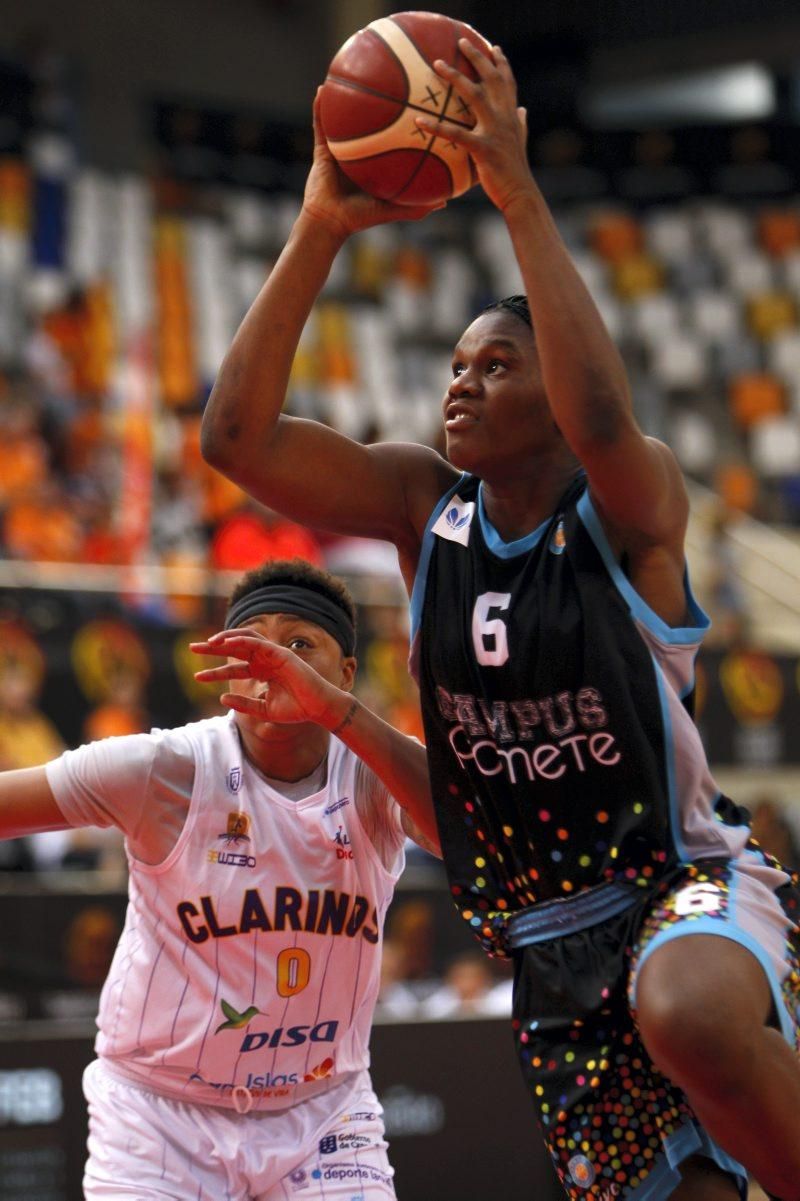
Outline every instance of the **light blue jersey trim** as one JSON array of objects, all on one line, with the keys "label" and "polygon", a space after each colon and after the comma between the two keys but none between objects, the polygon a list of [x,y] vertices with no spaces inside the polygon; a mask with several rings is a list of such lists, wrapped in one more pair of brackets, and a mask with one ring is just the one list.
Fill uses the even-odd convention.
[{"label": "light blue jersey trim", "polygon": [[635,590],[617,561],[587,490],[583,494],[577,504],[578,515],[595,545],[614,584],[627,603],[632,616],[649,629],[661,642],[671,645],[687,645],[700,642],[710,626],[710,620],[693,595],[687,572],[684,577],[684,585],[690,617],[693,624],[687,627],[671,627],[651,609]]},{"label": "light blue jersey trim", "polygon": [[489,521],[485,511],[483,496],[483,484],[481,481],[478,491],[478,513],[482,534],[488,549],[499,558],[512,558],[532,550],[542,538],[552,518],[548,518],[533,531],[516,540],[505,542]]},{"label": "light blue jersey trim", "polygon": [[677,793],[674,738],[666,682],[663,671],[655,656],[651,652],[651,656],[658,692],[664,730],[664,758],[666,770],[670,819],[670,830],[680,861],[685,864],[690,861],[689,852],[683,840]]},{"label": "light blue jersey trim", "polygon": [[631,991],[633,1007],[636,1008],[636,996],[641,969],[655,950],[674,939],[695,934],[707,934],[728,939],[742,946],[753,954],[766,974],[781,1028],[782,1035],[790,1046],[794,1046],[794,1034],[791,1018],[787,1011],[780,984],[769,955],[749,933],[736,925],[733,917],[727,922],[707,917],[690,919],[675,924],[654,937],[645,950],[637,966],[637,974]]},{"label": "light blue jersey trim", "polygon": [[470,474],[464,472],[455,483],[439,500],[432,511],[425,528],[422,541],[421,551],[413,586],[410,605],[410,640],[412,647],[420,626],[429,565],[434,543],[432,528],[446,506]]},{"label": "light blue jersey trim", "polygon": [[630,1193],[631,1201],[664,1201],[671,1196],[683,1179],[679,1165],[692,1155],[700,1154],[710,1159],[724,1171],[735,1177],[742,1201],[746,1201],[748,1184],[745,1168],[711,1140],[705,1130],[695,1122],[687,1122],[664,1140],[664,1150],[642,1184]]}]

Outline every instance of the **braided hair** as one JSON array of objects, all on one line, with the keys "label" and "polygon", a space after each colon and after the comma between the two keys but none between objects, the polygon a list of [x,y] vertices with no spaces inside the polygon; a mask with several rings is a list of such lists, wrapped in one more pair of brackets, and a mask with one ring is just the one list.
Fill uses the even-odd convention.
[{"label": "braided hair", "polygon": [[482,313],[493,312],[509,312],[524,322],[533,331],[532,321],[527,296],[523,294],[513,294],[483,308]]}]

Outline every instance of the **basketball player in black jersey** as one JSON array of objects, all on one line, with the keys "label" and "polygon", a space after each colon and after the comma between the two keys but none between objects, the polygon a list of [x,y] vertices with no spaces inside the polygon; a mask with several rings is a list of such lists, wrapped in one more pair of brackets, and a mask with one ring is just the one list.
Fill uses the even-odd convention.
[{"label": "basketball player in black jersey", "polygon": [[[293,357],[305,320],[339,250],[352,233],[380,222],[426,215],[371,200],[344,182],[319,133],[302,211],[274,270],[235,337],[206,410],[202,440],[206,459],[263,502],[302,523],[394,541],[412,598],[413,664],[420,682],[432,787],[452,892],[462,916],[490,950],[516,960],[514,1027],[517,1048],[556,1170],[571,1200],[726,1201],[746,1195],[748,1171],[782,1201],[800,1201],[800,1071],[797,1060],[798,959],[796,891],[789,876],[750,842],[746,814],[718,793],[691,717],[694,658],[707,622],[688,589],[683,545],[689,505],[680,472],[669,448],[643,435],[634,418],[623,365],[568,254],[527,165],[525,112],[517,107],[514,77],[499,47],[490,60],[462,43],[479,76],[475,84],[442,63],[435,68],[477,116],[475,129],[454,135],[471,151],[484,192],[504,216],[527,293],[479,315],[459,340],[443,408],[449,462],[422,445],[360,445],[319,424],[280,415]],[[436,133],[435,120],[419,117],[421,130]]]}]

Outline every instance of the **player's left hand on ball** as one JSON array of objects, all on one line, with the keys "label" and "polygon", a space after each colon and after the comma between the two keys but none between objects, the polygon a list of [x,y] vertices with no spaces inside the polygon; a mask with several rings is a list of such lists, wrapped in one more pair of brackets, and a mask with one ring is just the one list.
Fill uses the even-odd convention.
[{"label": "player's left hand on ball", "polygon": [[424,206],[404,206],[376,199],[355,186],[341,171],[328,146],[322,129],[319,92],[313,105],[314,149],[313,164],[305,185],[303,209],[313,219],[323,224],[339,237],[345,238],[357,231],[398,220],[418,220],[446,206],[442,202]]},{"label": "player's left hand on ball", "polygon": [[[433,65],[438,75],[450,85],[470,109],[475,117],[475,125],[470,129],[447,122],[446,137],[467,149],[475,164],[479,181],[492,202],[502,211],[518,196],[531,189],[533,182],[527,157],[527,111],[518,105],[516,82],[508,61],[499,46],[493,46],[491,60],[467,39],[461,38],[459,48],[472,65],[478,77],[474,82],[442,60],[436,60]],[[419,127],[429,133],[437,133],[440,124],[434,117],[418,116],[415,121]]]}]

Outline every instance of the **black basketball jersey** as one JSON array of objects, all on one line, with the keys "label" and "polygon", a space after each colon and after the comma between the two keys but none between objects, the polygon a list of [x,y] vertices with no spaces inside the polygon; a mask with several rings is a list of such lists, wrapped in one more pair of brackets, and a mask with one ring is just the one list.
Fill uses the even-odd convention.
[{"label": "black basketball jersey", "polygon": [[679,861],[732,854],[746,835],[722,825],[715,815],[716,790],[688,707],[694,684],[694,659],[708,622],[686,587],[691,626],[672,630],[640,599],[614,558],[581,473],[567,490],[550,519],[522,539],[505,543],[487,521],[478,478],[465,475],[438,504],[428,524],[412,600],[412,669],[419,682],[433,793],[446,865],[457,905],[480,937],[491,938],[496,919],[538,902],[568,897],[605,881],[622,879],[647,888]]}]

